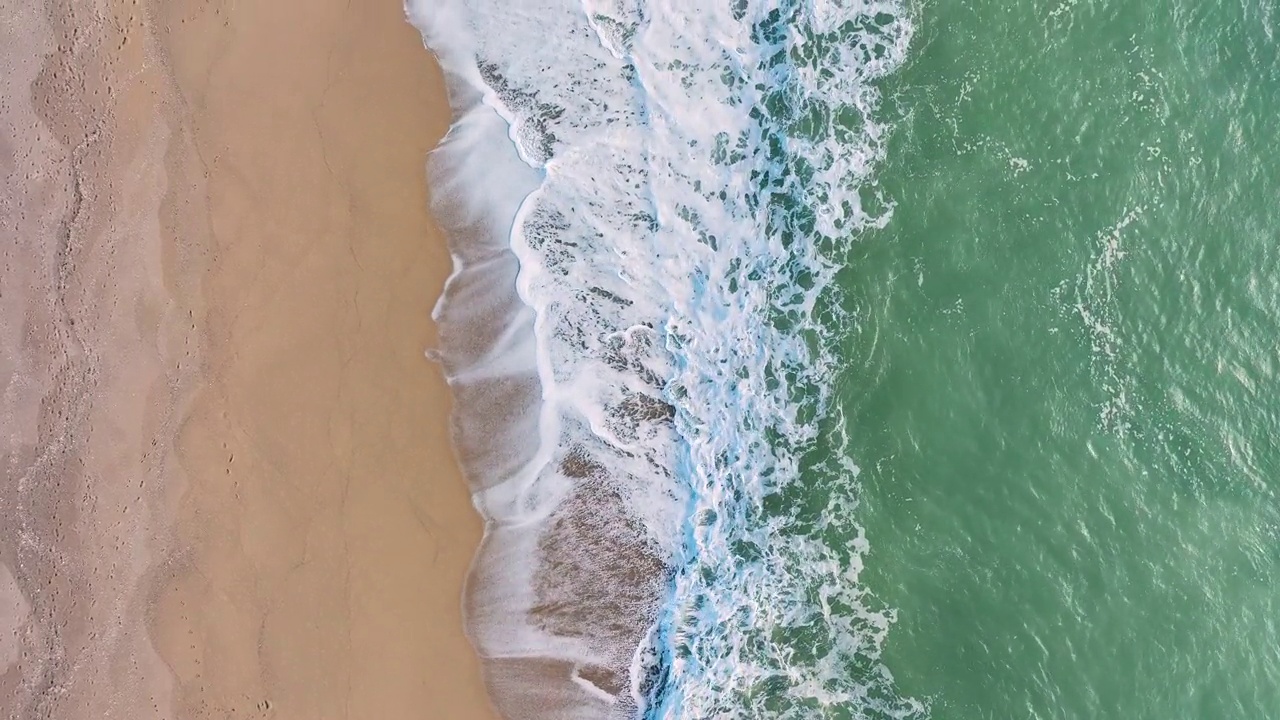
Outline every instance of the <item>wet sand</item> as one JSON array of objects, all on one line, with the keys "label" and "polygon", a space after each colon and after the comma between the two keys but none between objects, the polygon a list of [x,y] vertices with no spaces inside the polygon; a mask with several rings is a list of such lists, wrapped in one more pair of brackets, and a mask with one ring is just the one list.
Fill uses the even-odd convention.
[{"label": "wet sand", "polygon": [[48,8],[0,0],[0,165],[4,266],[0,281],[0,383],[5,387],[0,432],[7,481],[0,491],[0,718],[493,718],[460,617],[461,585],[481,530],[448,444],[446,384],[423,352],[435,342],[429,314],[450,267],[445,244],[426,213],[425,155],[449,125],[442,79],[397,2],[167,2],[49,3]]}]

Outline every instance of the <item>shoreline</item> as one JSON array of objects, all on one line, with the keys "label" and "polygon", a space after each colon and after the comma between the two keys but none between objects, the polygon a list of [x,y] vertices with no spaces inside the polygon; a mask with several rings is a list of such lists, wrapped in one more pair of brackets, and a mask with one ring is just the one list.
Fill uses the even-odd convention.
[{"label": "shoreline", "polygon": [[[410,3],[410,15],[444,68],[456,119],[448,136],[432,154],[433,212],[447,230],[456,268],[434,313],[443,337],[439,357],[459,405],[453,417],[454,445],[487,527],[469,577],[465,604],[467,629],[481,658],[492,703],[509,718],[626,718],[642,713],[650,690],[645,645],[665,594],[675,545],[649,531],[654,519],[665,526],[683,510],[673,494],[649,505],[665,477],[666,457],[647,455],[652,440],[671,437],[674,419],[654,369],[664,361],[650,319],[627,298],[631,277],[622,266],[601,276],[593,271],[650,258],[652,248],[614,254],[595,267],[579,252],[608,245],[609,232],[627,233],[644,214],[637,205],[603,202],[611,185],[587,182],[574,195],[575,165],[590,153],[557,155],[572,144],[561,135],[582,131],[567,118],[586,117],[592,126],[605,103],[582,107],[582,97],[536,93],[544,88],[520,73],[557,75],[565,48],[548,49],[532,38],[564,28],[537,27],[508,40],[504,14],[494,9]],[[619,59],[609,53],[597,28],[584,20],[564,37],[572,62],[583,61],[585,77]],[[618,222],[572,235],[576,219],[607,216]],[[609,148],[618,139],[601,123],[594,138]],[[609,123],[628,117],[616,104],[607,113]],[[618,157],[596,158],[605,170]],[[570,83],[552,86],[573,95]]]},{"label": "shoreline", "polygon": [[[21,520],[40,542],[0,545],[0,715],[43,712],[66,718],[496,718],[462,622],[462,589],[482,529],[448,437],[451,398],[439,367],[423,356],[437,341],[430,313],[452,264],[444,239],[428,213],[427,156],[452,120],[440,70],[397,2],[352,9],[339,0],[269,6],[187,1],[90,9],[0,7],[15,42],[0,60],[24,70],[5,77],[0,114],[15,140],[2,148],[6,206],[44,208],[27,224],[4,230],[30,240],[31,265],[6,266],[0,308],[23,332],[0,357],[0,379],[5,382],[6,469],[37,468],[50,482],[0,491],[0,520]],[[47,15],[78,39],[61,42],[32,31]],[[9,98],[25,98],[44,79],[33,110]],[[59,257],[41,256],[61,231]],[[33,172],[46,182],[32,191]]]}]

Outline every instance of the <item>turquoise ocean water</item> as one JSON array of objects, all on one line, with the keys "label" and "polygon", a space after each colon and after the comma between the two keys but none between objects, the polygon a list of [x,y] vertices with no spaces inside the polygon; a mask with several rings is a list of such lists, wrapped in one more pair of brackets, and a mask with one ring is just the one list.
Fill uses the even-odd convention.
[{"label": "turquoise ocean water", "polygon": [[1014,2],[938,0],[915,8],[919,25],[909,63],[888,84],[898,122],[879,180],[897,204],[891,223],[863,237],[841,277],[858,328],[841,355],[849,361],[839,392],[862,481],[858,518],[871,545],[864,582],[897,616],[883,655],[902,692],[929,701],[931,718],[1115,718],[1258,719],[1280,717],[1280,396],[1276,383],[1280,360],[1280,76],[1274,2],[1205,0]]},{"label": "turquoise ocean water", "polygon": [[488,528],[466,599],[469,627],[498,707],[509,719],[690,718],[1015,720],[1266,720],[1280,717],[1280,343],[1280,60],[1273,0],[738,0],[702,3],[626,0],[450,0],[412,4],[411,15],[444,66],[458,120],[432,162],[437,214],[452,232],[455,272],[439,308],[443,361],[457,400],[454,437]]}]

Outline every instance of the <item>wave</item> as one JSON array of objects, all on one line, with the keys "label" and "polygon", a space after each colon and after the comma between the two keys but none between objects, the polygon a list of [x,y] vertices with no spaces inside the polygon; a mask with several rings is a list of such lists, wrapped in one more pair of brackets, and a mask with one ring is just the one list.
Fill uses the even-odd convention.
[{"label": "wave", "polygon": [[857,577],[867,545],[852,520],[857,474],[832,426],[831,381],[840,367],[834,349],[849,325],[832,281],[860,230],[887,222],[893,208],[873,181],[889,129],[879,118],[879,81],[904,62],[913,28],[900,2],[727,2],[713,7],[625,0],[531,0],[515,6],[490,0],[411,1],[406,10],[445,70],[456,122],[429,162],[434,212],[449,235],[455,270],[434,313],[442,334],[439,356],[455,396],[454,442],[488,528],[468,584],[466,620],[498,711],[510,718],[810,717],[822,707],[854,718],[923,716],[922,704],[899,696],[878,657],[893,613],[873,608]]}]

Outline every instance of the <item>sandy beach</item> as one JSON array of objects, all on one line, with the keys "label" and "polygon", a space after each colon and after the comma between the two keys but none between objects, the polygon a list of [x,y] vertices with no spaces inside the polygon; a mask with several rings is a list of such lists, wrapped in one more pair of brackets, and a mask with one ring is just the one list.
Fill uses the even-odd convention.
[{"label": "sandy beach", "polygon": [[461,627],[461,585],[482,530],[448,444],[448,390],[438,368],[423,355],[436,342],[429,314],[451,265],[445,243],[429,216],[424,158],[449,126],[449,111],[440,73],[398,3],[98,2],[93,8],[53,1],[46,8],[0,0],[0,162],[5,264],[0,285],[3,487],[0,491],[0,718],[493,718],[475,657]]}]

